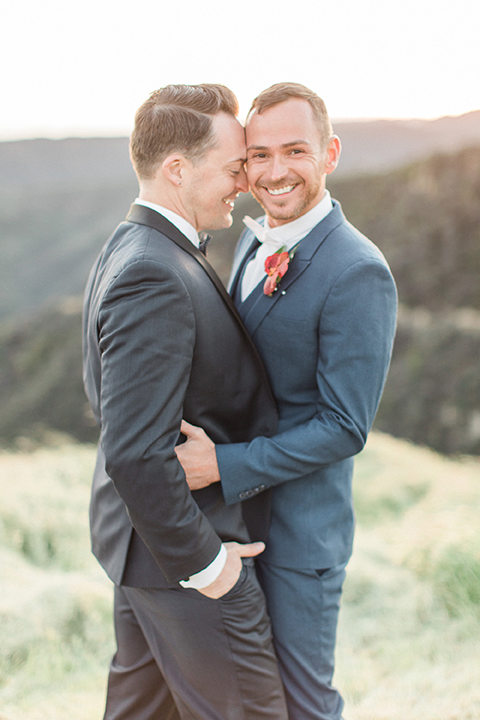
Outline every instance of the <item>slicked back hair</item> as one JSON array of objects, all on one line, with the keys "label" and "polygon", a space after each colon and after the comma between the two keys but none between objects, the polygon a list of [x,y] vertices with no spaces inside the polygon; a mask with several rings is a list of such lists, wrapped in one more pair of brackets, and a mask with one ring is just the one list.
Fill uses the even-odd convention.
[{"label": "slicked back hair", "polygon": [[139,178],[146,179],[153,177],[158,166],[169,155],[178,151],[191,160],[198,159],[215,144],[212,117],[221,112],[236,117],[239,108],[237,98],[227,87],[217,84],[202,84],[200,85],[168,85],[152,93],[137,111],[135,118],[135,125],[130,140],[130,154],[132,163]]},{"label": "slicked back hair", "polygon": [[253,101],[247,117],[247,122],[253,112],[260,114],[267,109],[287,100],[294,99],[299,99],[306,100],[312,108],[315,122],[319,130],[323,146],[325,146],[333,135],[332,127],[324,101],[315,93],[308,88],[301,84],[284,82],[273,85],[260,93]]}]

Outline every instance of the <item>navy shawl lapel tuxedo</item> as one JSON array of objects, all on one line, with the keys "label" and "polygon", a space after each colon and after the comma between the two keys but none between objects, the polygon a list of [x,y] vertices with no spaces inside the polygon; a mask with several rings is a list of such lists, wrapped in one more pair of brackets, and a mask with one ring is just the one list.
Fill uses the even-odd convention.
[{"label": "navy shawl lapel tuxedo", "polygon": [[[235,443],[251,440],[256,434],[272,435],[277,429],[277,414],[265,370],[230,297],[206,259],[179,230],[154,210],[134,204],[125,222],[121,223],[106,245],[92,271],[86,291],[84,318],[84,374],[86,391],[101,432],[91,503],[91,532],[94,553],[114,583],[142,587],[165,587],[202,570],[216,557],[222,540],[249,541],[240,503],[225,505],[219,483],[191,494],[174,451],[182,418],[205,429],[216,443]],[[263,532],[267,526],[264,502],[255,497],[249,512],[254,521],[262,509]],[[255,526],[253,539],[261,539],[262,528]]]},{"label": "navy shawl lapel tuxedo", "polygon": [[354,524],[351,491],[353,457],[363,447],[380,399],[391,355],[396,315],[396,290],[389,268],[381,252],[346,220],[338,203],[334,201],[333,209],[300,243],[285,275],[271,297],[263,294],[263,280],[243,304],[237,300],[245,256],[253,249],[255,240],[251,231],[246,231],[239,240],[230,289],[237,301],[239,311],[266,367],[279,411],[279,430],[275,438],[256,438],[252,442],[217,446],[217,455],[224,495],[228,503],[254,495],[259,487],[272,488],[272,509],[269,539],[262,560],[282,567],[329,568],[347,561],[351,553]]}]

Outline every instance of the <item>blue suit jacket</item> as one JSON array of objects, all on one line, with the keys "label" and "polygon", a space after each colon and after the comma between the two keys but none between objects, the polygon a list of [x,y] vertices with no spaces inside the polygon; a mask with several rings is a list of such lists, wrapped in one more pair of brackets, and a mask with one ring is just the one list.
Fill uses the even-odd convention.
[{"label": "blue suit jacket", "polygon": [[[274,438],[258,437],[248,443],[217,445],[217,455],[225,501],[230,504],[272,487],[271,527],[264,559],[284,567],[327,568],[347,560],[351,553],[354,525],[351,489],[353,456],[362,449],[374,419],[386,377],[394,338],[397,302],[395,284],[385,259],[377,247],[346,221],[339,204],[334,201],[334,208],[301,242],[277,291],[270,297],[263,294],[263,280],[245,302],[238,305],[241,316],[266,366],[279,411],[279,432]],[[246,231],[239,240],[230,290],[234,296],[247,257],[256,243],[253,233]]]}]

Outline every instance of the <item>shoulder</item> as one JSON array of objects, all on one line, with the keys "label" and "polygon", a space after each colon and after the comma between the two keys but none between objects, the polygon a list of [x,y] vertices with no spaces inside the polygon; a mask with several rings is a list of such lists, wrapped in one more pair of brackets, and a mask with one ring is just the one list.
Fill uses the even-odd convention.
[{"label": "shoulder", "polygon": [[174,287],[180,292],[188,293],[189,263],[196,263],[195,259],[175,244],[172,240],[155,229],[136,223],[124,222],[119,225],[105,246],[95,267],[92,288],[97,296],[107,300],[126,292],[139,293],[146,290],[149,286],[161,284],[163,288]]},{"label": "shoulder", "polygon": [[319,254],[319,260],[331,267],[336,267],[339,273],[355,266],[382,266],[387,274],[391,274],[386,258],[378,247],[367,237],[347,220],[338,202],[334,201],[334,207],[330,215],[325,218],[312,232],[321,238],[318,246]]}]

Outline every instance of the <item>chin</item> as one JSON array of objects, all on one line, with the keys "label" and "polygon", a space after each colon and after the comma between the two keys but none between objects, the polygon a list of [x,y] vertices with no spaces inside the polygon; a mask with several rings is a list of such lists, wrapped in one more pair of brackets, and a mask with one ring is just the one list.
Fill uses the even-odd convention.
[{"label": "chin", "polygon": [[296,207],[288,208],[288,201],[272,202],[270,198],[261,197],[258,195],[253,195],[265,211],[268,216],[277,219],[285,220],[296,217],[295,213]]},{"label": "chin", "polygon": [[267,207],[265,208],[267,215],[273,219],[286,221],[295,219],[300,213],[297,208],[293,208],[273,206],[274,207]]},{"label": "chin", "polygon": [[225,229],[231,226],[233,222],[233,219],[230,213],[228,216],[223,218],[219,219],[215,225],[210,226],[210,229],[213,230]]}]

